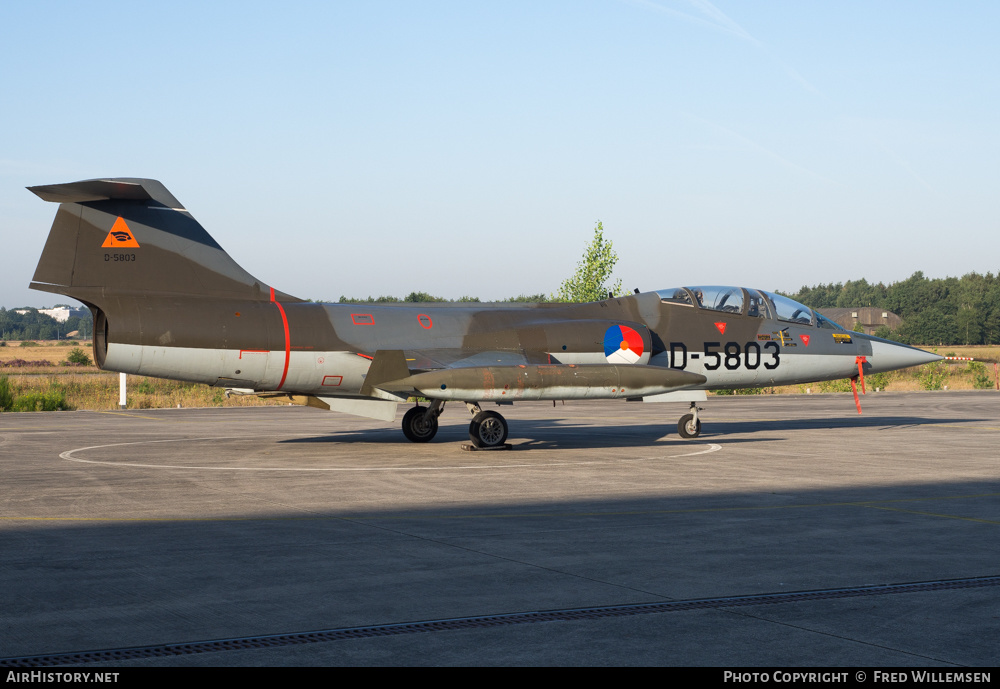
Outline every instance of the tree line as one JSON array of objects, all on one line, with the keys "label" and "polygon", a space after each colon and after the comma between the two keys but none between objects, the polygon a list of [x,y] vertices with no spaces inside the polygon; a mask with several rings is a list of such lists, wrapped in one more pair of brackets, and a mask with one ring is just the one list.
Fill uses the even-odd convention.
[{"label": "tree line", "polygon": [[[960,278],[928,279],[919,270],[906,280],[887,285],[869,283],[866,279],[802,287],[797,293],[782,293],[814,309],[872,306],[896,313],[902,318],[902,326],[894,331],[882,325],[875,335],[905,343],[927,345],[1000,344],[1000,275],[969,273]],[[586,248],[574,275],[561,283],[557,292],[549,296],[543,294],[521,295],[508,298],[503,302],[588,302],[622,295],[621,280],[608,284],[618,259],[611,242],[603,238],[603,225],[598,221],[591,242]],[[74,330],[89,336],[90,322],[85,318],[70,318],[64,325],[33,309],[24,314],[0,307],[0,335],[5,340],[54,339]],[[479,297],[465,296],[454,300],[416,291],[401,298],[386,296],[359,298],[340,296],[338,303],[380,303],[479,302]]]},{"label": "tree line", "polygon": [[953,277],[929,279],[920,270],[905,280],[887,285],[881,283],[873,284],[864,279],[842,283],[821,284],[810,287],[803,286],[798,292],[785,295],[815,309],[871,306],[896,313],[902,318],[902,325],[894,332],[884,325],[876,331],[876,335],[908,344],[971,345],[1000,343],[1000,275],[971,273],[958,278]]},{"label": "tree line", "polygon": [[0,306],[0,340],[52,340],[64,338],[68,332],[79,331],[82,336],[89,336],[92,330],[91,319],[87,317],[70,317],[65,323],[61,323],[48,315],[40,313],[33,307],[25,307],[26,313],[22,314],[15,309],[7,309]]}]

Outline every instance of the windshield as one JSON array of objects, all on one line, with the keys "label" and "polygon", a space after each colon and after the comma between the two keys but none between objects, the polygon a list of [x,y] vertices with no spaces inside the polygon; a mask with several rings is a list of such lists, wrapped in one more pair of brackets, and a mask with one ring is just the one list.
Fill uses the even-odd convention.
[{"label": "windshield", "polygon": [[685,288],[667,288],[656,292],[660,297],[662,302],[680,304],[690,306],[694,305],[691,295]]},{"label": "windshield", "polygon": [[774,305],[776,313],[776,318],[781,321],[808,325],[812,325],[813,321],[813,313],[811,309],[789,298],[769,292],[761,290],[760,292],[768,297]]},{"label": "windshield", "polygon": [[656,291],[662,302],[687,306],[697,306],[703,309],[762,318],[774,318],[781,321],[805,325],[815,325],[822,328],[842,329],[838,325],[814,312],[809,308],[787,297],[772,292],[729,286],[691,286],[680,288],[670,288]]},{"label": "windshield", "polygon": [[843,327],[817,312],[815,312],[818,327],[827,329],[840,330],[845,330]]}]

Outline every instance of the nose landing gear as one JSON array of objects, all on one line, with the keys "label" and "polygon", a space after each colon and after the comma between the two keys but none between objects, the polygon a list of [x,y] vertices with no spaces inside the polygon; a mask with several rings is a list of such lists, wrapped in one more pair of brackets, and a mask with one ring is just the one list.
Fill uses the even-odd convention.
[{"label": "nose landing gear", "polygon": [[681,417],[678,423],[678,434],[683,438],[695,438],[699,436],[701,431],[701,423],[698,417],[698,412],[702,410],[695,402],[691,402],[691,413],[685,415]]}]

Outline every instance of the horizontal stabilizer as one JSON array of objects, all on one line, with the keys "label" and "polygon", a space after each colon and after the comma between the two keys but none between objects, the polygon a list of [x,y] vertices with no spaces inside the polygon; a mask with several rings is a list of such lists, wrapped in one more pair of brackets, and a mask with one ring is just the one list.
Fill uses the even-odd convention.
[{"label": "horizontal stabilizer", "polygon": [[530,365],[473,367],[437,370],[417,374],[385,384],[386,389],[410,388],[431,399],[470,401],[605,399],[654,395],[695,386],[707,382],[704,376],[675,369],[637,365],[596,364],[592,365]]},{"label": "horizontal stabilizer", "polygon": [[[146,201],[156,199],[162,195],[155,192],[166,191],[161,184],[152,180],[120,178],[116,179],[94,179],[62,184],[35,186],[27,188],[45,201],[60,203],[79,203],[108,200]],[[164,204],[173,207],[179,205],[171,195],[171,202]],[[160,189],[146,189],[154,185]]]}]

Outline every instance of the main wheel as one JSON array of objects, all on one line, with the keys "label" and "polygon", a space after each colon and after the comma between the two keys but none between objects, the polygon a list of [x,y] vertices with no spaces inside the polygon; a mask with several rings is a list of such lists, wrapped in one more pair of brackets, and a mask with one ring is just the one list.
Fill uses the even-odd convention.
[{"label": "main wheel", "polygon": [[508,425],[502,415],[492,411],[482,411],[474,417],[470,424],[469,431],[470,439],[476,447],[495,447],[504,444],[508,434]]},{"label": "main wheel", "polygon": [[681,437],[686,438],[695,438],[700,434],[701,428],[701,424],[700,419],[696,421],[693,414],[686,414],[679,419],[678,426],[678,432]]},{"label": "main wheel", "polygon": [[408,410],[405,414],[402,421],[402,429],[404,434],[407,439],[413,442],[428,442],[435,436],[438,429],[438,424],[437,417],[433,417],[429,422],[425,420],[426,407],[417,406]]}]

